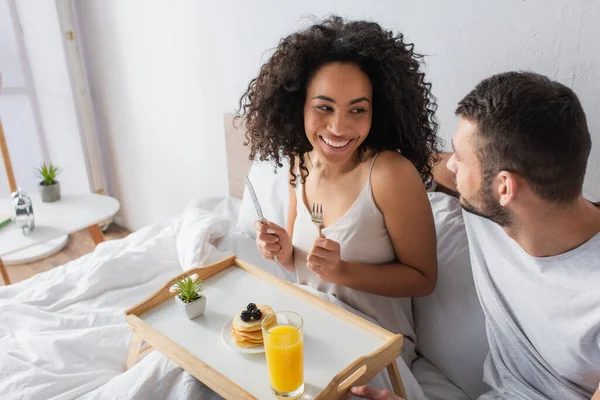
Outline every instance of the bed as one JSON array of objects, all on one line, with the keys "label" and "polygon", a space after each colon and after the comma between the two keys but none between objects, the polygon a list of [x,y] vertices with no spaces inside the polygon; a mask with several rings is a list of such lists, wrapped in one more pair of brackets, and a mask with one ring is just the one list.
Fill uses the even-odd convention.
[{"label": "bed", "polygon": [[[181,270],[211,263],[233,254],[284,279],[293,280],[294,276],[260,257],[251,235],[251,222],[255,217],[251,203],[243,193],[243,176],[249,172],[262,197],[265,215],[276,222],[285,220],[286,199],[285,173],[273,174],[273,166],[247,162],[247,150],[242,145],[244,131],[231,125],[231,115],[226,115],[225,120],[230,196],[193,201],[177,218],[157,222],[122,239],[102,243],[91,253],[69,263],[10,286],[0,288],[0,399],[219,399],[215,393],[156,351],[150,352],[128,371],[124,371],[130,337],[123,311],[148,296]],[[422,333],[423,345],[417,348],[424,354],[410,368],[399,358],[398,364],[409,399],[471,399],[481,392],[481,364],[486,353],[484,328],[473,300],[474,290],[468,282],[470,268],[462,241],[453,246],[446,246],[439,255],[447,259],[460,259],[460,270],[443,267],[440,271],[440,282],[433,296],[415,304],[418,337]],[[456,207],[447,198],[431,198],[443,212],[436,217],[442,231],[454,241],[461,223],[448,224],[448,220],[457,221]],[[381,374],[372,383],[377,386],[390,388],[388,380]],[[313,291],[311,292],[348,309],[335,298]],[[462,356],[466,353],[472,354],[467,363]]]}]

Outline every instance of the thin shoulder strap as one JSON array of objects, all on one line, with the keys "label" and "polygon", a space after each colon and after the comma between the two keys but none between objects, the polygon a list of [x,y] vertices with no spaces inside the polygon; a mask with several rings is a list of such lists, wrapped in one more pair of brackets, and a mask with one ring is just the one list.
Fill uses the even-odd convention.
[{"label": "thin shoulder strap", "polygon": [[296,184],[294,192],[295,192],[297,196],[296,197],[300,196],[300,200],[301,199],[303,198],[302,181],[302,174],[300,168],[299,157],[296,157],[295,174],[295,184]]},{"label": "thin shoulder strap", "polygon": [[370,178],[374,164],[376,159],[379,154],[380,153],[376,153],[373,158],[370,168],[369,173],[369,178]]}]

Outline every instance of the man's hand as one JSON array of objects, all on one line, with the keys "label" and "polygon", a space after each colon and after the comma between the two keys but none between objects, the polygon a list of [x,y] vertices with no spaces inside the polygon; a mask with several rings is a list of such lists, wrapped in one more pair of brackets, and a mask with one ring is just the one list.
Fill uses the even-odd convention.
[{"label": "man's hand", "polygon": [[367,399],[372,400],[405,400],[395,395],[389,391],[377,389],[369,386],[364,386],[356,387],[352,387],[350,391],[354,395],[358,397]]}]

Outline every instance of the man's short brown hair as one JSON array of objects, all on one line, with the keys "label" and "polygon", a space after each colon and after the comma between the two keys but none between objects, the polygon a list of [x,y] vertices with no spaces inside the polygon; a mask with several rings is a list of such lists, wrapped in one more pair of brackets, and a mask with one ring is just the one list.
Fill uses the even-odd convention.
[{"label": "man's short brown hair", "polygon": [[516,173],[525,179],[537,195],[546,200],[557,203],[568,204],[581,194],[591,145],[591,140],[584,111],[575,93],[569,88],[544,76],[528,72],[508,72],[495,75],[482,81],[458,103],[456,114],[476,122],[478,127],[477,151],[485,176],[494,176],[502,170]]}]

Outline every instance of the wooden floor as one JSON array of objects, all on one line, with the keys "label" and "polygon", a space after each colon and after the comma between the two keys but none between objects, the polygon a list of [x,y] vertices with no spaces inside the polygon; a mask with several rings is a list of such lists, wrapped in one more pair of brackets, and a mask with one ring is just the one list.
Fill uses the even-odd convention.
[{"label": "wooden floor", "polygon": [[[59,252],[52,256],[36,262],[20,265],[12,265],[6,266],[7,271],[12,282],[15,283],[26,279],[38,273],[43,272],[64,264],[81,256],[93,251],[95,246],[90,235],[86,229],[70,235],[69,240],[65,247]],[[104,234],[106,240],[120,239],[126,236],[130,233],[127,229],[112,223]],[[4,283],[0,279],[0,286]]]}]

